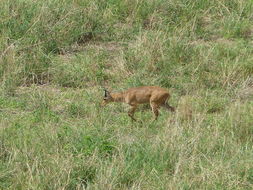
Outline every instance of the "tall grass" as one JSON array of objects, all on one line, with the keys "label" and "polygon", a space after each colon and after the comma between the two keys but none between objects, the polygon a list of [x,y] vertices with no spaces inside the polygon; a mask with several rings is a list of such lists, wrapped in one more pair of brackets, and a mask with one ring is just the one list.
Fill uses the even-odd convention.
[{"label": "tall grass", "polygon": [[[252,1],[233,0],[227,1],[214,0],[208,1],[168,0],[132,0],[128,1],[104,0],[65,0],[25,1],[21,0],[0,1],[0,165],[0,189],[253,189],[253,138],[253,71],[252,44],[253,30],[252,26],[253,6]],[[102,89],[105,87],[117,91],[140,85],[158,85],[169,89],[172,95],[170,103],[177,108],[177,112],[173,114],[161,110],[158,122],[152,122],[152,114],[144,105],[136,114],[136,118],[142,122],[133,124],[126,114],[127,105],[113,104],[101,109]]]}]

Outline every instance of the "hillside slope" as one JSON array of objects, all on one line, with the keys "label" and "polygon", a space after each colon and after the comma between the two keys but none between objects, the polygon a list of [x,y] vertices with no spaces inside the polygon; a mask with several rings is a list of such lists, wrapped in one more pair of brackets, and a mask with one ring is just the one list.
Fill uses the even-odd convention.
[{"label": "hillside slope", "polygon": [[[249,0],[212,0],[208,1],[172,0],[39,0],[2,0],[0,6],[0,189],[151,189],[253,189],[253,183],[253,2]],[[112,104],[104,108],[100,106],[104,86],[114,92],[141,85],[155,85],[168,88],[171,93],[170,104],[177,108],[177,112],[173,114],[161,109],[161,115],[157,122],[152,122],[152,112],[144,106],[135,115],[142,123],[132,123],[127,114],[128,105]]]}]

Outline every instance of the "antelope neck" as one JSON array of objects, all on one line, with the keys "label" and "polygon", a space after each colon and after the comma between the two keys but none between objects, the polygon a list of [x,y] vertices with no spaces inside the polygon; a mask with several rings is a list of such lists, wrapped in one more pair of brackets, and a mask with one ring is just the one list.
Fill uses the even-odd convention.
[{"label": "antelope neck", "polygon": [[116,102],[124,102],[124,94],[122,93],[112,93],[111,95],[115,103]]}]

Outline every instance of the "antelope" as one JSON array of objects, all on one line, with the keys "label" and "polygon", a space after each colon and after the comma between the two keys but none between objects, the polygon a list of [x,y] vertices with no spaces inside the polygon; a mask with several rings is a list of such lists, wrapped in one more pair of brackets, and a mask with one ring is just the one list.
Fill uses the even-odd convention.
[{"label": "antelope", "polygon": [[104,92],[104,96],[103,100],[101,104],[103,106],[111,102],[120,102],[129,104],[131,107],[129,111],[128,112],[128,116],[133,120],[131,121],[136,121],[135,117],[134,119],[134,114],[139,104],[149,103],[151,107],[153,113],[155,117],[154,120],[158,120],[157,119],[159,115],[159,109],[161,106],[173,112],[175,111],[175,108],[169,105],[167,102],[170,97],[170,95],[168,91],[164,88],[163,88],[156,86],[143,86],[139,87],[129,88],[128,90],[121,92],[110,93],[109,91],[105,89]]}]

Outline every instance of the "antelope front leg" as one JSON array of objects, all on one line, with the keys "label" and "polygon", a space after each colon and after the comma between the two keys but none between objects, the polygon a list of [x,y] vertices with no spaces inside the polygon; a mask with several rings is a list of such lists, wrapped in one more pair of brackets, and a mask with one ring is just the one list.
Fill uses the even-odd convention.
[{"label": "antelope front leg", "polygon": [[128,116],[131,117],[132,121],[136,121],[136,119],[134,117],[134,112],[136,111],[137,107],[136,105],[130,105],[132,106],[128,112]]}]

